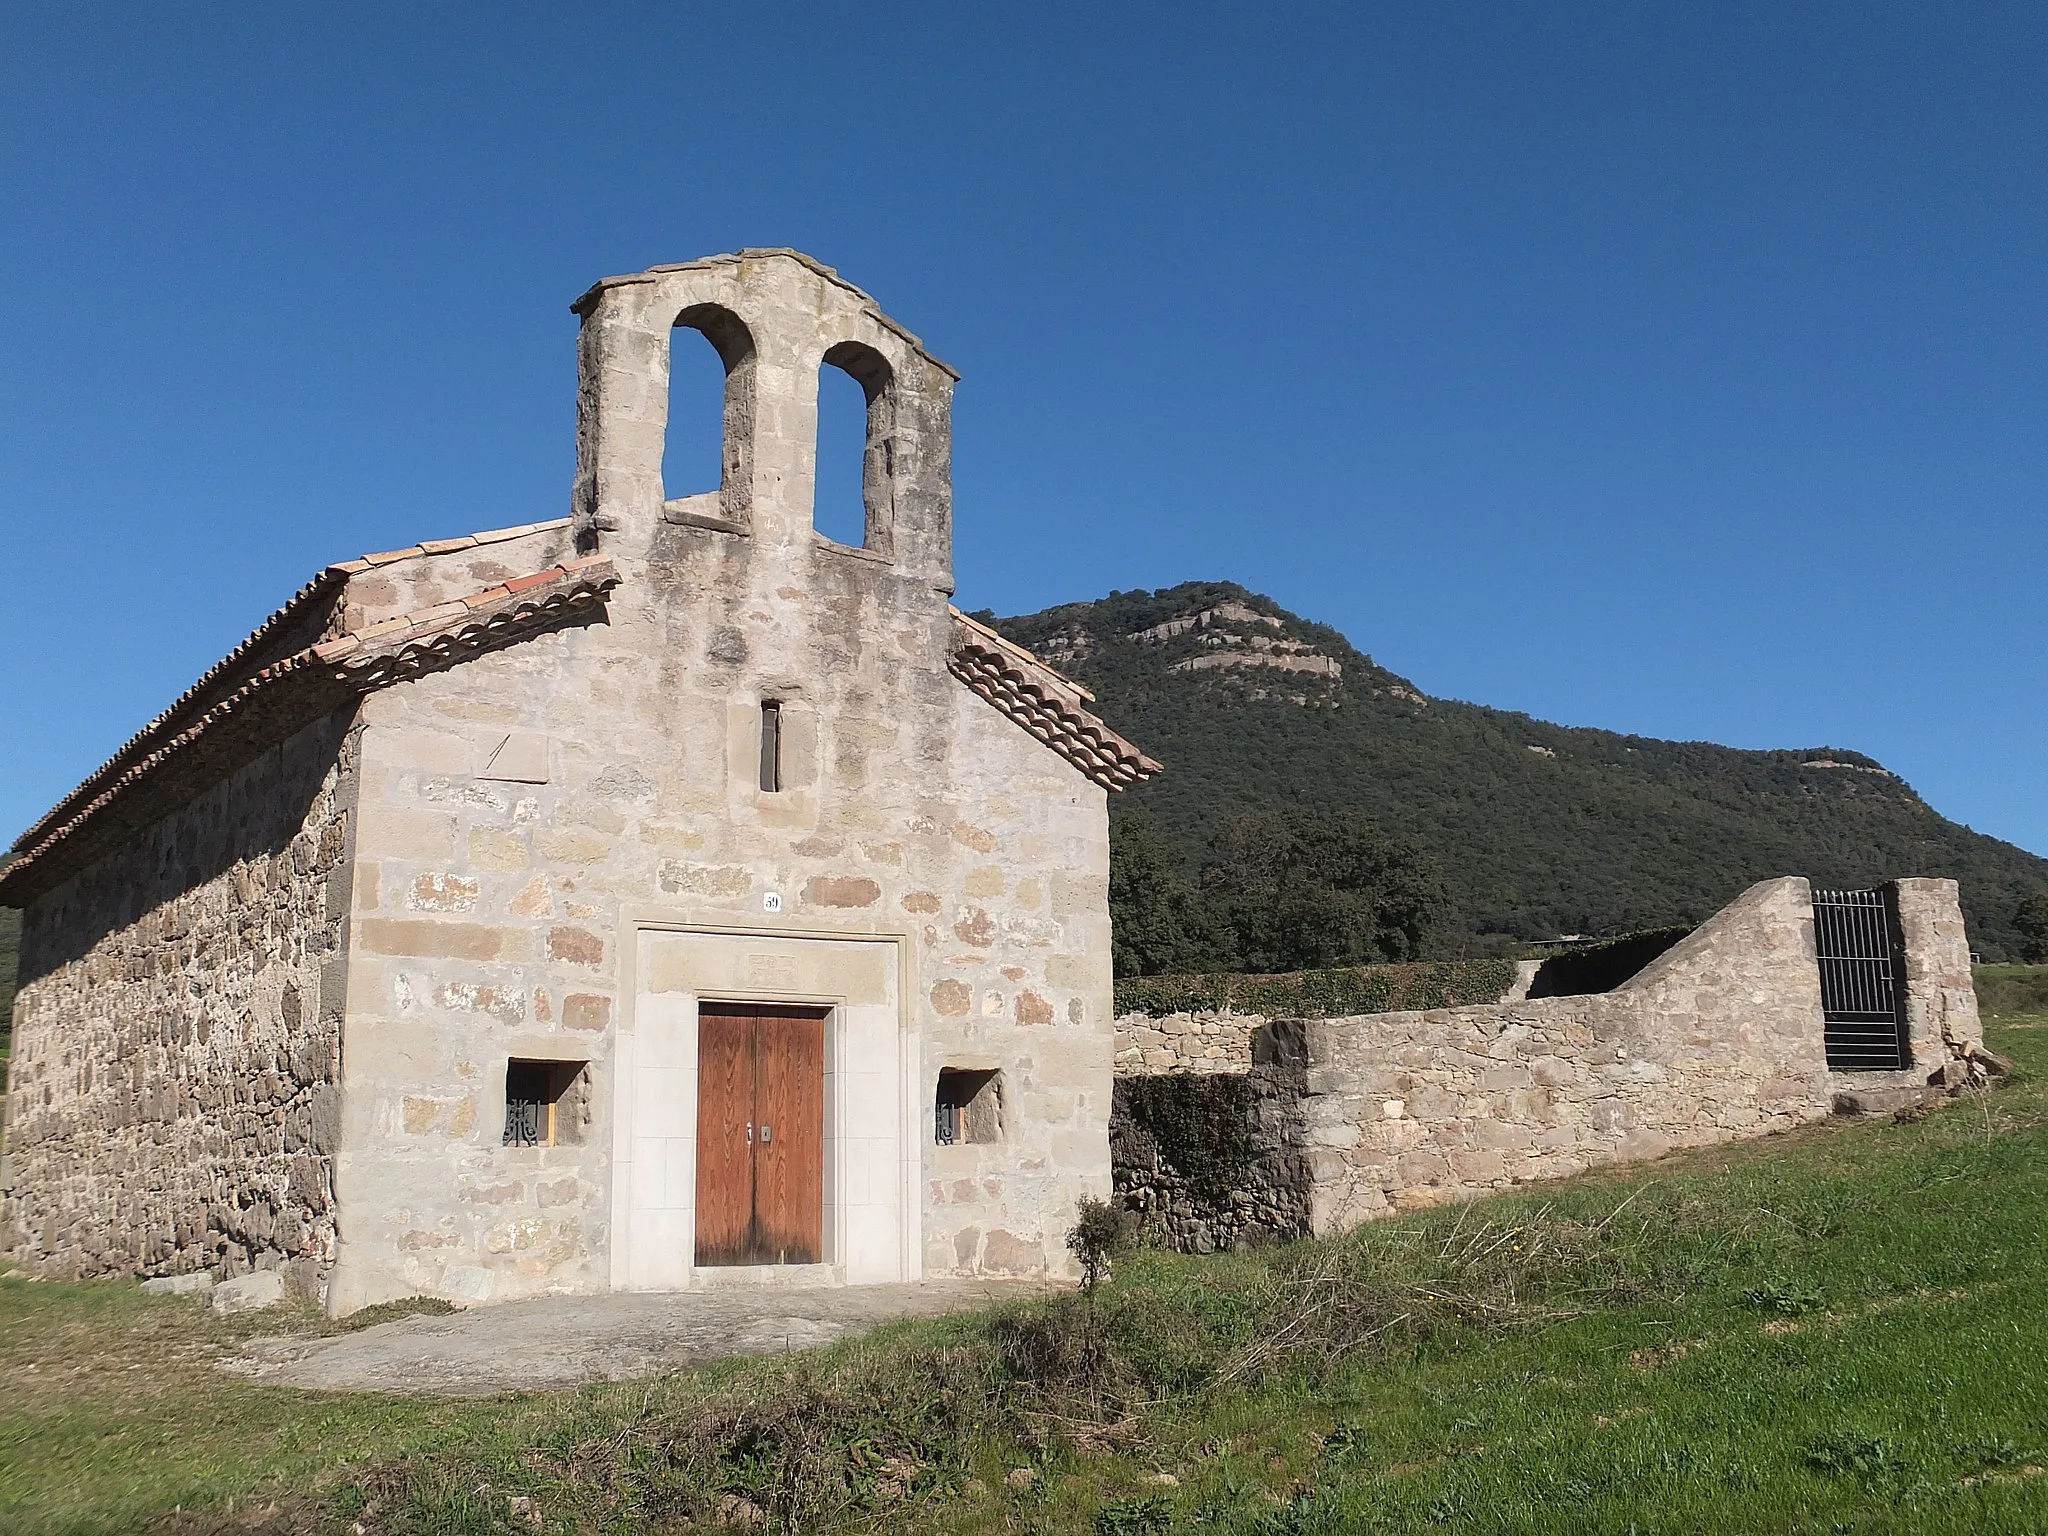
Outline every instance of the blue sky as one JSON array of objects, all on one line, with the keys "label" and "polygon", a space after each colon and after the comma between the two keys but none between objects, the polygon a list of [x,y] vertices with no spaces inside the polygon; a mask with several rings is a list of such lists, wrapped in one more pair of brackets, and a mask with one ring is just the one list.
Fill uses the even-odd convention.
[{"label": "blue sky", "polygon": [[2037,5],[1566,3],[1288,6],[182,6],[14,7],[0,27],[0,278],[11,300],[0,388],[0,492],[10,600],[0,607],[0,832],[24,827],[324,563],[363,551],[566,513],[572,462],[574,296],[598,276],[750,245],[795,245],[840,268],[961,371],[955,461],[960,603],[1005,612],[1194,578],[1234,578],[1326,623],[1423,688],[1561,721],[1746,746],[1844,745],[1873,753],[1956,819],[2047,854],[2048,299],[2043,290],[2048,12]]}]

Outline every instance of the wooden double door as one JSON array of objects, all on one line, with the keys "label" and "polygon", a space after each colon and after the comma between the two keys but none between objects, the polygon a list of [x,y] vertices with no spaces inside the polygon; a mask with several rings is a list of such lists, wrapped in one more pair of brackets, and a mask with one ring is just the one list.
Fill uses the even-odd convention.
[{"label": "wooden double door", "polygon": [[695,1255],[697,1265],[793,1264],[822,1262],[825,1008],[708,1001],[699,1005]]}]

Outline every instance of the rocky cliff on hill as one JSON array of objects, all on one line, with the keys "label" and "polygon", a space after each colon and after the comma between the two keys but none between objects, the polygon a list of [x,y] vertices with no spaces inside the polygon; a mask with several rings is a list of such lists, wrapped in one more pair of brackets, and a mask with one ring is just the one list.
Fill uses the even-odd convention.
[{"label": "rocky cliff on hill", "polygon": [[2017,953],[2013,917],[2023,895],[2048,888],[2048,861],[1941,817],[1904,781],[1864,754],[1831,746],[1760,752],[1555,725],[1519,713],[1430,697],[1352,646],[1343,635],[1234,584],[1217,582],[1122,593],[992,623],[1097,693],[1103,717],[1168,765],[1161,777],[1118,797],[1118,811],[1149,810],[1194,861],[1226,818],[1247,811],[1305,807],[1362,811],[1424,845],[1439,861],[1454,907],[1441,944],[1450,953],[1569,933],[1601,934],[1705,918],[1755,879],[1801,873],[1823,884],[1856,887],[1901,874],[1958,878],[1975,948],[1991,959]]}]

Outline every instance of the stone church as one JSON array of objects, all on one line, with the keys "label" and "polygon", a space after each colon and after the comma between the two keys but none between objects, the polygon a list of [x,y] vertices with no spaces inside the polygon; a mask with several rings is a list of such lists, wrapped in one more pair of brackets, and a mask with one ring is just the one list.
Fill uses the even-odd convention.
[{"label": "stone church", "polygon": [[[579,300],[577,467],[569,517],[380,552],[325,569],[18,841],[0,895],[24,913],[0,1241],[17,1266],[56,1276],[276,1269],[335,1313],[414,1293],[475,1303],[532,1294],[772,1283],[862,1284],[964,1274],[1062,1274],[1076,1201],[1108,1195],[1113,1037],[1106,796],[1159,768],[1092,714],[1086,691],[951,607],[950,401],[956,375],[858,288],[794,251],[752,250],[601,281]],[[854,378],[867,398],[863,543],[834,543],[812,527],[820,369]],[[671,344],[713,347],[725,371],[722,473],[716,488],[662,483]]]}]

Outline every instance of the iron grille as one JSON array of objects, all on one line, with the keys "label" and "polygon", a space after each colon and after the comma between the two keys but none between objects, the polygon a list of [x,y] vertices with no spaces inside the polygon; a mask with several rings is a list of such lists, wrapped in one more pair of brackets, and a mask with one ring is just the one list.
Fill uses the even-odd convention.
[{"label": "iron grille", "polygon": [[506,1078],[506,1111],[502,1144],[509,1146],[539,1146],[549,1144],[552,1139],[552,1105],[556,1097],[555,1072],[552,1064],[515,1060],[508,1063]]},{"label": "iron grille", "polygon": [[1825,1055],[1831,1071],[1900,1070],[1911,1064],[1900,986],[1895,920],[1885,888],[1862,890],[1815,890],[1813,901],[1815,933],[1824,1018]]},{"label": "iron grille", "polygon": [[507,1099],[503,1144],[511,1146],[538,1146],[546,1142],[547,1102],[535,1099]]}]

